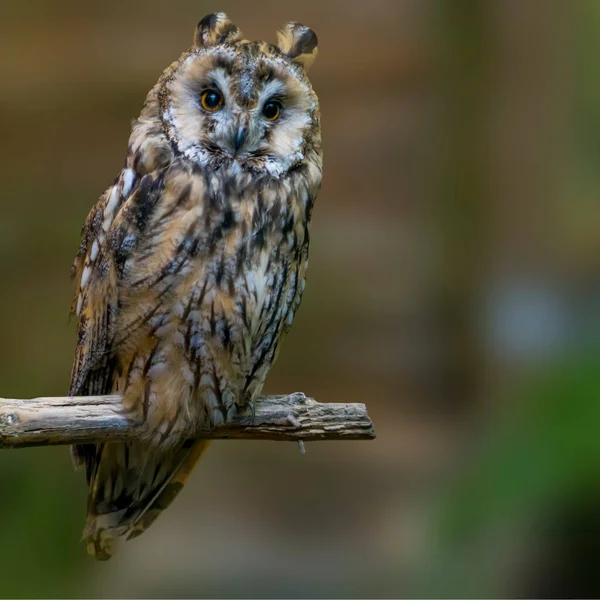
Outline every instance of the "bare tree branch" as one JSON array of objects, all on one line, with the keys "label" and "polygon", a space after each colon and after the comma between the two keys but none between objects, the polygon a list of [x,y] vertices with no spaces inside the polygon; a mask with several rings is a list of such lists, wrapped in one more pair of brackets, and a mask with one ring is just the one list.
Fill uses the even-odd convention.
[{"label": "bare tree branch", "polygon": [[[82,397],[45,397],[28,400],[0,399],[0,448],[15,448],[35,446],[134,440],[143,433],[143,424],[130,419],[124,414],[120,395]],[[374,439],[375,433],[364,404],[329,403],[321,404],[301,393],[294,393],[289,395],[260,397],[256,402],[254,418],[249,412],[236,418],[233,422],[215,429],[199,431],[197,438],[212,439],[255,439],[282,441],[300,441],[359,439]]]}]

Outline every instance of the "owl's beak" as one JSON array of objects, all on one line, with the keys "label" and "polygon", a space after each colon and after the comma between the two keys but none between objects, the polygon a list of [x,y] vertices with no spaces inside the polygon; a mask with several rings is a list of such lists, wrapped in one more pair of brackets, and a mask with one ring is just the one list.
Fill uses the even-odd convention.
[{"label": "owl's beak", "polygon": [[248,135],[248,128],[245,126],[239,126],[236,132],[234,133],[233,142],[234,153],[237,155],[240,150],[244,145],[247,139]]}]

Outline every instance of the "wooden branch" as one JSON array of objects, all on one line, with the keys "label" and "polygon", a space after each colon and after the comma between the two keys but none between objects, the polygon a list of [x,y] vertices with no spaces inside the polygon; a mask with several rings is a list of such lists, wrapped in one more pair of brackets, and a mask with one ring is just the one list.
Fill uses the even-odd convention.
[{"label": "wooden branch", "polygon": [[[0,399],[0,448],[17,448],[33,446],[132,440],[139,438],[143,431],[143,425],[124,416],[120,395],[103,396],[38,398],[30,400]],[[364,404],[319,403],[301,393],[261,397],[256,401],[254,418],[249,412],[236,418],[233,422],[211,430],[200,431],[197,437],[207,439],[255,439],[282,441],[301,441],[359,439],[374,439],[375,433]]]}]

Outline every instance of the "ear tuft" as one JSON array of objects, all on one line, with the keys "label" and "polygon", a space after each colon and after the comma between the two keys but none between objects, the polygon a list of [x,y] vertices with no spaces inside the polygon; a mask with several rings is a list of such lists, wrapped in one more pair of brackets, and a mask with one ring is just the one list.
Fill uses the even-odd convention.
[{"label": "ear tuft", "polygon": [[306,72],[310,67],[316,58],[318,50],[318,40],[317,36],[313,30],[299,23],[294,22],[290,22],[281,30],[277,34],[278,45],[282,53],[290,58],[294,63],[299,64]]},{"label": "ear tuft", "polygon": [[201,48],[221,44],[232,43],[242,39],[243,35],[237,26],[230,21],[225,13],[220,12],[207,15],[198,23],[194,36],[194,46]]}]

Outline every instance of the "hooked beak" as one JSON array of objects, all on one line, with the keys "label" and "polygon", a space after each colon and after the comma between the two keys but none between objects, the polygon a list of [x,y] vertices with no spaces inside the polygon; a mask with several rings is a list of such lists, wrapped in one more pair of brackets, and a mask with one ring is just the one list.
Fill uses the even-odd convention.
[{"label": "hooked beak", "polygon": [[247,126],[239,125],[233,136],[232,145],[234,150],[234,154],[237,155],[244,145],[248,137],[248,130]]}]

